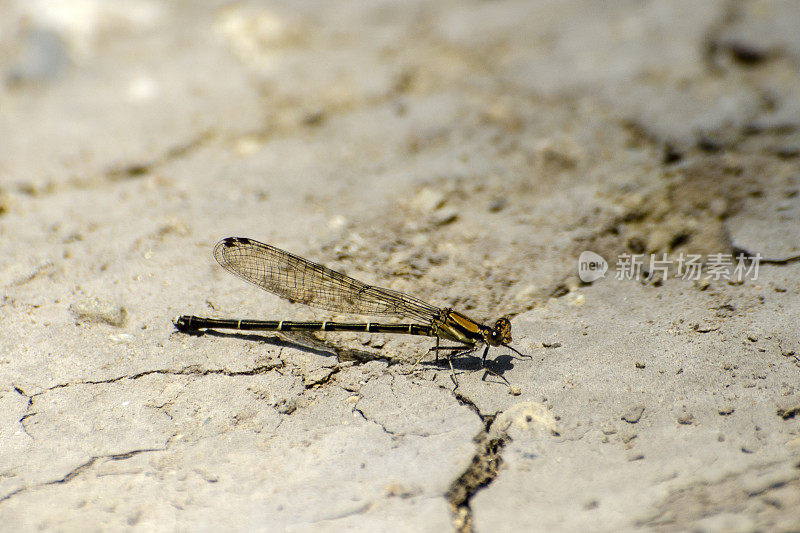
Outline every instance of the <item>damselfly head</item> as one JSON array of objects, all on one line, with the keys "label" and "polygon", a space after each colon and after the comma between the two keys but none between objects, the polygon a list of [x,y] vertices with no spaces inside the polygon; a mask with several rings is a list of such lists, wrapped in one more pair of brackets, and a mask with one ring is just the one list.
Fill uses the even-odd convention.
[{"label": "damselfly head", "polygon": [[512,342],[511,329],[511,325],[508,319],[503,317],[497,320],[494,325],[486,340],[487,343],[494,346],[503,345]]}]

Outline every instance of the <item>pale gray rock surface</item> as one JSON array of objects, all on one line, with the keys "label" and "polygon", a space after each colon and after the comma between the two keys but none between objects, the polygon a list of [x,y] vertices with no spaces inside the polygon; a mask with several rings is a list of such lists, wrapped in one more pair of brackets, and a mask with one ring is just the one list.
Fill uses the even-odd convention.
[{"label": "pale gray rock surface", "polygon": [[[0,5],[0,519],[15,530],[83,529],[323,531],[617,531],[621,530],[796,531],[800,526],[800,132],[800,6],[795,2],[622,2],[556,1],[327,3],[88,1],[68,3],[14,0]],[[170,321],[176,314],[320,320],[340,317],[282,301],[230,277],[211,258],[212,245],[226,236],[248,236],[489,323],[509,314],[520,358],[502,348],[491,349],[487,371],[480,370],[480,352],[453,360],[459,384],[455,391],[448,365],[429,356],[412,368],[431,340],[375,335],[286,336],[213,332],[194,336],[176,332]],[[741,282],[706,276],[693,280],[649,270],[639,280],[617,279],[622,254],[679,256],[743,253],[762,257],[759,269]],[[578,255],[588,249],[610,262],[606,277],[587,285],[578,279]]]}]

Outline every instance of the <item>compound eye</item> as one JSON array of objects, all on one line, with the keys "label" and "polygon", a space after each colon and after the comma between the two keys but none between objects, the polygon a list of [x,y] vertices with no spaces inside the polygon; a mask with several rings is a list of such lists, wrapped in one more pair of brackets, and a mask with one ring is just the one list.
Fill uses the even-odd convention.
[{"label": "compound eye", "polygon": [[493,335],[499,342],[504,343],[508,343],[512,341],[511,332],[511,326],[510,321],[506,318],[501,318],[496,321],[494,326]]}]

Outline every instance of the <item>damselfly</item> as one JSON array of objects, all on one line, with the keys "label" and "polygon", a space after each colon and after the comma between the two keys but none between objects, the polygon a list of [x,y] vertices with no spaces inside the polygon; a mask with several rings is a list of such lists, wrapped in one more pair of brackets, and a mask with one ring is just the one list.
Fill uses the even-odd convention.
[{"label": "damselfly", "polygon": [[[214,249],[214,257],[223,268],[248,282],[288,300],[333,312],[360,315],[396,317],[417,321],[412,323],[359,323],[328,321],[251,320],[205,318],[187,315],[177,317],[173,322],[178,331],[189,332],[208,328],[289,332],[294,331],[340,331],[403,334],[434,337],[437,345],[429,351],[446,351],[454,383],[458,386],[451,358],[470,353],[484,345],[481,365],[484,369],[489,347],[503,346],[524,357],[530,357],[508,345],[512,341],[510,321],[504,317],[497,319],[493,326],[484,325],[451,308],[438,308],[419,299],[394,290],[369,285],[324,266],[266,244],[248,238],[230,237],[218,242]],[[455,342],[456,346],[439,346],[440,339]]]}]

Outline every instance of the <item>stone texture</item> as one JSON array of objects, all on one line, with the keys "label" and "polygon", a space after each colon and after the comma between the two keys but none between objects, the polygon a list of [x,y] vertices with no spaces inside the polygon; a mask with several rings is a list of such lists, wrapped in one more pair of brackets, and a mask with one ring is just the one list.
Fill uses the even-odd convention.
[{"label": "stone texture", "polygon": [[[800,82],[797,2],[615,2],[564,1],[301,3],[239,2],[52,2],[15,0],[0,5],[0,503],[2,523],[22,530],[99,528],[408,531],[633,530],[797,530],[800,497],[798,417],[788,415],[800,402],[800,283]],[[528,358],[494,347],[485,370],[479,370],[480,351],[453,361],[459,385],[455,390],[448,364],[427,357],[410,373],[431,340],[375,335],[281,336],[231,333],[179,334],[169,321],[177,314],[302,319],[340,318],[279,300],[224,273],[210,256],[215,241],[234,234],[262,240],[359,277],[464,312],[486,323],[511,315],[515,347]],[[620,254],[744,254],[763,257],[756,279],[678,279],[675,271],[617,280]],[[586,285],[578,279],[577,257],[588,249],[609,261],[606,277]]]}]

